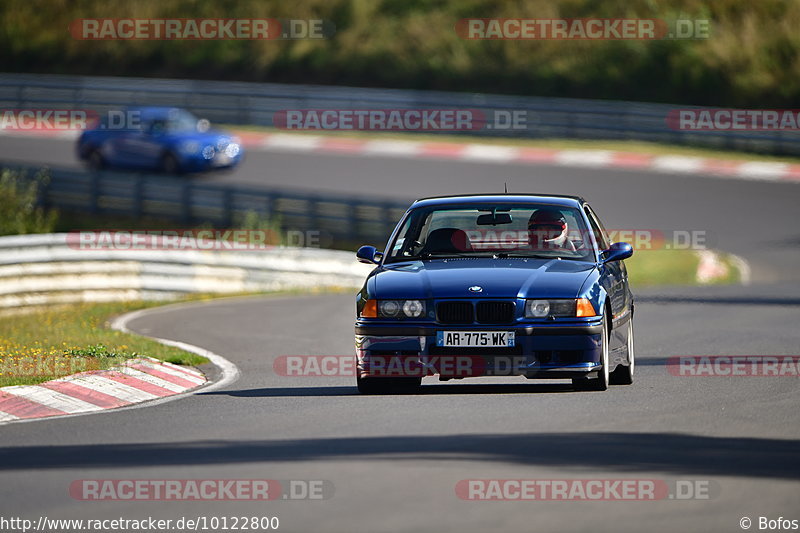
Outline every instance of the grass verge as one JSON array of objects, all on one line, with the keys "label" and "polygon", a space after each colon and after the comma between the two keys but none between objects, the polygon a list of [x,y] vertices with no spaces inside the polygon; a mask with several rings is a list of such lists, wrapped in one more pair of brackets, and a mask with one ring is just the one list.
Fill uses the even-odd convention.
[{"label": "grass verge", "polygon": [[160,304],[157,302],[139,302],[92,303],[74,304],[34,311],[29,313],[4,316],[0,324],[0,386],[34,384],[84,371],[105,369],[121,364],[126,360],[143,355],[178,364],[195,365],[206,363],[207,359],[185,351],[163,345],[147,338],[115,331],[104,325],[110,316]]},{"label": "grass verge", "polygon": [[[139,356],[147,356],[176,364],[194,366],[207,363],[207,359],[192,353],[162,344],[143,336],[119,332],[108,327],[109,318],[135,310],[165,305],[160,301],[131,301],[125,302],[68,304],[21,313],[5,314],[0,321],[0,387],[15,385],[31,385],[84,371],[107,369]],[[310,291],[290,290],[265,293],[215,294],[194,294],[169,303],[196,301],[251,295],[268,295],[275,296],[352,290],[333,287]]]},{"label": "grass verge", "polygon": [[[697,276],[697,271],[700,260],[694,250],[648,250],[635,252],[631,258],[625,261],[631,285],[634,289],[663,285],[698,285]],[[741,274],[734,260],[727,254],[719,253],[721,262],[727,267],[727,274],[710,282],[709,284],[730,284],[740,282]]]}]

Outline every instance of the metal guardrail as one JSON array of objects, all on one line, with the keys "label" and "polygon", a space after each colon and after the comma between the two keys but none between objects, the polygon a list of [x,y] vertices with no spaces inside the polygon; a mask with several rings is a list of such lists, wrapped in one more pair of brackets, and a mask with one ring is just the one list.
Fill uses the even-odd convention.
[{"label": "metal guardrail", "polygon": [[268,250],[236,251],[211,250],[83,249],[72,244],[66,233],[0,237],[0,308],[46,305],[58,303],[144,299],[171,299],[186,293],[230,293],[330,286],[358,288],[372,267],[357,262],[352,252],[304,248],[276,247]]},{"label": "metal guardrail", "polygon": [[[314,231],[322,246],[328,247],[332,244],[355,245],[367,243],[383,245],[396,224],[411,203],[351,195],[317,194],[273,188],[250,188],[234,185],[210,184],[164,175],[105,171],[99,172],[53,167],[47,169],[49,179],[42,182],[39,203],[44,206],[93,214],[118,215],[140,219],[146,216],[185,225],[208,223],[218,227],[230,227],[250,212],[278,222],[283,230]],[[0,167],[20,171],[31,179],[42,167],[0,162]]]},{"label": "metal guardrail", "polygon": [[101,112],[131,105],[159,105],[184,107],[203,117],[221,123],[273,126],[274,113],[290,109],[443,109],[465,108],[485,110],[489,112],[518,110],[526,112],[528,127],[523,129],[482,129],[461,134],[479,133],[483,135],[541,138],[573,138],[582,139],[635,140],[712,147],[777,154],[800,154],[800,134],[792,132],[692,132],[669,129],[666,122],[668,112],[682,106],[631,102],[402,90],[238,82],[16,74],[2,73],[0,77],[0,108],[26,108],[91,109]]}]

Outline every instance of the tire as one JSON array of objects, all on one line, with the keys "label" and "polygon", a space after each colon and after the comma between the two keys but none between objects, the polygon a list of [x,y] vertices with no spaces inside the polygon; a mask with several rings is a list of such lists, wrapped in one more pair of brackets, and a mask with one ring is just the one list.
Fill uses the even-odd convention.
[{"label": "tire", "polygon": [[601,345],[601,361],[602,367],[598,372],[598,377],[594,378],[576,378],[572,380],[574,388],[578,390],[599,391],[604,391],[608,389],[610,379],[609,370],[609,349],[608,316],[606,313],[602,322]]},{"label": "tire", "polygon": [[360,394],[384,394],[388,392],[388,383],[381,383],[382,379],[380,378],[363,378],[357,375],[356,380],[357,388]]},{"label": "tire", "polygon": [[359,393],[364,394],[412,394],[417,393],[421,384],[421,378],[414,377],[410,378],[390,378],[384,377],[374,378],[363,378],[357,375],[356,382]]},{"label": "tire", "polygon": [[182,174],[182,171],[179,160],[171,153],[167,153],[162,156],[160,166],[161,170],[165,173],[175,175]]},{"label": "tire", "polygon": [[627,351],[630,364],[626,366],[624,365],[618,365],[616,369],[610,375],[610,383],[613,385],[630,385],[633,383],[633,379],[635,367],[635,347],[634,338],[633,317],[632,315],[628,322]]},{"label": "tire", "polygon": [[106,163],[100,152],[96,149],[92,149],[88,154],[86,160],[88,168],[95,171],[99,171],[106,168]]}]

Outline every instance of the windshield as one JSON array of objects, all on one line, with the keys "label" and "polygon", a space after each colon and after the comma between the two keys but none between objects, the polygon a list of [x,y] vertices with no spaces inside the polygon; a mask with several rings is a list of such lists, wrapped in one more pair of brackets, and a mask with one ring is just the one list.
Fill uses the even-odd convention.
[{"label": "windshield", "polygon": [[198,119],[192,114],[186,111],[177,109],[169,110],[168,116],[160,117],[151,121],[148,128],[151,133],[162,133],[167,132],[171,133],[186,132],[197,132]]},{"label": "windshield", "polygon": [[433,259],[451,257],[527,257],[551,259],[594,260],[594,249],[582,216],[578,209],[547,204],[529,204],[479,204],[421,208],[412,212],[406,220],[391,245],[386,262]]}]

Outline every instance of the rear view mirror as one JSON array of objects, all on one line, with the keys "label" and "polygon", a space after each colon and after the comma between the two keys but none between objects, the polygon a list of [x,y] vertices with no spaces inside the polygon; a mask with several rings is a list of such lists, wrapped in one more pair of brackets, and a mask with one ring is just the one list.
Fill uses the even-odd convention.
[{"label": "rear view mirror", "polygon": [[512,223],[512,216],[508,213],[493,213],[487,214],[479,215],[477,219],[477,225],[495,225],[508,224]]}]

